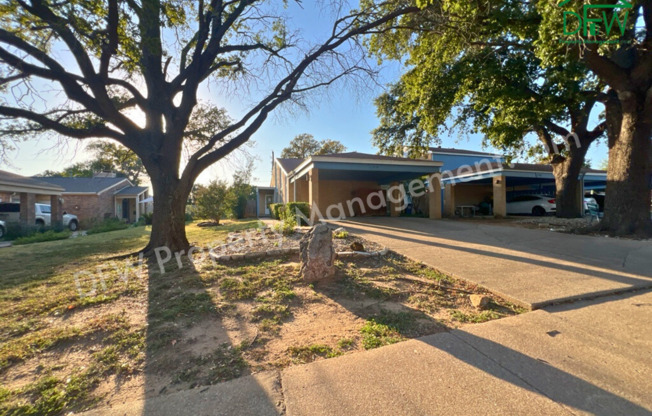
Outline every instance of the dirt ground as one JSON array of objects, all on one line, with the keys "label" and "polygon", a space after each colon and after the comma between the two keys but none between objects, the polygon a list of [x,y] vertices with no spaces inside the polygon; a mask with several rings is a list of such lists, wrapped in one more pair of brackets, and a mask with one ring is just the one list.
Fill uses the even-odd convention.
[{"label": "dirt ground", "polygon": [[[314,284],[304,284],[299,275],[300,266],[296,256],[220,264],[208,261],[184,264],[183,268],[161,274],[156,265],[146,267],[144,276],[130,281],[130,290],[86,309],[73,305],[34,325],[64,335],[69,332],[75,336],[63,336],[51,346],[7,364],[0,372],[1,391],[12,392],[7,409],[21,409],[20,404],[35,400],[51,400],[34,407],[42,414],[76,411],[205,386],[264,370],[272,370],[361,351],[462,326],[516,314],[522,310],[477,288],[389,252],[386,256],[348,259],[337,262],[337,273],[331,279]],[[469,294],[486,294],[492,299],[485,310],[477,310],[470,304]],[[68,402],[62,404],[47,396],[64,388]],[[338,243],[344,247],[353,241],[362,242],[367,248],[375,246],[353,235]],[[117,278],[106,283],[109,290],[122,284]],[[57,389],[47,385],[46,380],[56,380]]]}]

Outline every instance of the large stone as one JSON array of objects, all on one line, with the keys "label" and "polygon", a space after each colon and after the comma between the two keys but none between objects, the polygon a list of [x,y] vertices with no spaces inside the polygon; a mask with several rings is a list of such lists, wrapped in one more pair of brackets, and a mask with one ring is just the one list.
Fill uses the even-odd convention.
[{"label": "large stone", "polygon": [[314,282],[332,277],[335,273],[335,267],[334,263],[336,256],[333,246],[331,229],[326,224],[318,224],[311,229],[307,234],[303,236],[300,242],[300,251],[302,264],[300,273],[304,281],[309,282]]}]

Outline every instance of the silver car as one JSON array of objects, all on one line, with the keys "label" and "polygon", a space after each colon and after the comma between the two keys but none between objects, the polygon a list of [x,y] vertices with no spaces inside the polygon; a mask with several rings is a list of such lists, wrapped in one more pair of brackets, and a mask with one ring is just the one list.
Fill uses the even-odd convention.
[{"label": "silver car", "polygon": [[0,220],[0,239],[5,237],[6,232],[6,224],[4,221]]}]

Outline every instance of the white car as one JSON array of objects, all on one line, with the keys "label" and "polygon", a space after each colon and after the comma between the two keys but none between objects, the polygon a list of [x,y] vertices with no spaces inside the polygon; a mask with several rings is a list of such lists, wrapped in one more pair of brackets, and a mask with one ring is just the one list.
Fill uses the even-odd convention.
[{"label": "white car", "polygon": [[4,237],[6,233],[6,224],[4,221],[0,220],[0,239]]},{"label": "white car", "polygon": [[[47,204],[35,203],[35,225],[39,227],[51,226],[51,206]],[[18,222],[20,219],[20,204],[16,203],[0,203],[0,217],[9,222]],[[76,231],[79,227],[79,222],[77,216],[65,213],[63,216],[63,226],[68,228],[72,231]]]},{"label": "white car", "polygon": [[542,216],[556,212],[556,203],[555,198],[543,195],[532,194],[528,195],[518,195],[511,199],[507,204],[507,214],[529,214],[537,216]]}]

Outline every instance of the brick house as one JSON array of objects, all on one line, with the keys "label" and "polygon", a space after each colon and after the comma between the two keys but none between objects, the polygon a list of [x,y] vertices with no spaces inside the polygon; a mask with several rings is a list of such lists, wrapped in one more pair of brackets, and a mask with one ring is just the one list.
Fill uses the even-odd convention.
[{"label": "brick house", "polygon": [[62,195],[63,203],[63,210],[78,217],[83,226],[90,222],[110,218],[118,218],[130,223],[137,221],[143,213],[151,211],[151,202],[147,202],[149,189],[142,186],[135,186],[126,178],[117,177],[113,174],[100,174],[91,178],[71,177],[43,177],[37,179],[64,188]]}]

